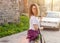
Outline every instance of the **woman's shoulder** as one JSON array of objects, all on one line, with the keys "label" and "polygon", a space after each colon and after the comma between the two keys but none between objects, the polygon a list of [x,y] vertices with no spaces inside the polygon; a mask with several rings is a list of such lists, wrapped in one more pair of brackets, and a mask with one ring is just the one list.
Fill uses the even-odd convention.
[{"label": "woman's shoulder", "polygon": [[36,19],[36,17],[35,16],[31,16],[31,19]]},{"label": "woman's shoulder", "polygon": [[40,20],[38,17],[32,16],[31,17],[32,22],[33,20],[36,21],[38,20],[39,22]]}]

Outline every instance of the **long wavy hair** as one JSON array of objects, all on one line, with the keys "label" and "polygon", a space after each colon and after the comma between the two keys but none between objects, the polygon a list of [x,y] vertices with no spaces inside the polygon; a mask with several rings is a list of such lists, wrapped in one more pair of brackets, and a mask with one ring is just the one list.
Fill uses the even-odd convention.
[{"label": "long wavy hair", "polygon": [[36,4],[31,4],[29,8],[29,17],[30,17],[35,14],[32,12],[32,7],[35,6],[37,11],[35,16],[38,16],[40,11],[39,10],[39,6]]}]

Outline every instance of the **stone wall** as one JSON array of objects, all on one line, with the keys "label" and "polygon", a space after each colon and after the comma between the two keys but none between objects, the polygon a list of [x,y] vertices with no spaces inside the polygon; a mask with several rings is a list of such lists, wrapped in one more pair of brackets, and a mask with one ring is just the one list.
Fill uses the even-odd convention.
[{"label": "stone wall", "polygon": [[18,1],[19,5],[19,8],[21,13],[27,13],[28,10],[27,9],[28,6],[26,5],[28,4],[27,1],[29,0],[20,0]]},{"label": "stone wall", "polygon": [[9,22],[17,22],[19,18],[19,15],[18,4],[17,0],[0,0],[0,23]]}]

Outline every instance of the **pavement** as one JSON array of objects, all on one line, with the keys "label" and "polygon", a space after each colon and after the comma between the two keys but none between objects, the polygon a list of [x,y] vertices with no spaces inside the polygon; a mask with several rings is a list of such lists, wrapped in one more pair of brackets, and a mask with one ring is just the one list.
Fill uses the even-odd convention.
[{"label": "pavement", "polygon": [[[28,43],[28,40],[26,38],[27,34],[26,36],[27,32],[28,31],[25,31],[23,32],[9,36],[1,38],[0,39],[0,43]],[[47,43],[60,43],[60,31],[48,31],[45,30],[41,31],[41,32],[46,42]]]}]

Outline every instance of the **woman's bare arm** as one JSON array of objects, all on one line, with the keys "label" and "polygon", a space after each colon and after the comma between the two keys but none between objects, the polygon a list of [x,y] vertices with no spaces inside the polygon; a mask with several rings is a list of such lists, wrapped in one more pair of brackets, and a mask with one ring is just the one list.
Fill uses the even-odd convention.
[{"label": "woman's bare arm", "polygon": [[[33,24],[33,25],[36,31],[37,29],[38,31],[38,25],[37,24]],[[43,27],[40,27],[40,30],[43,30]]]}]

